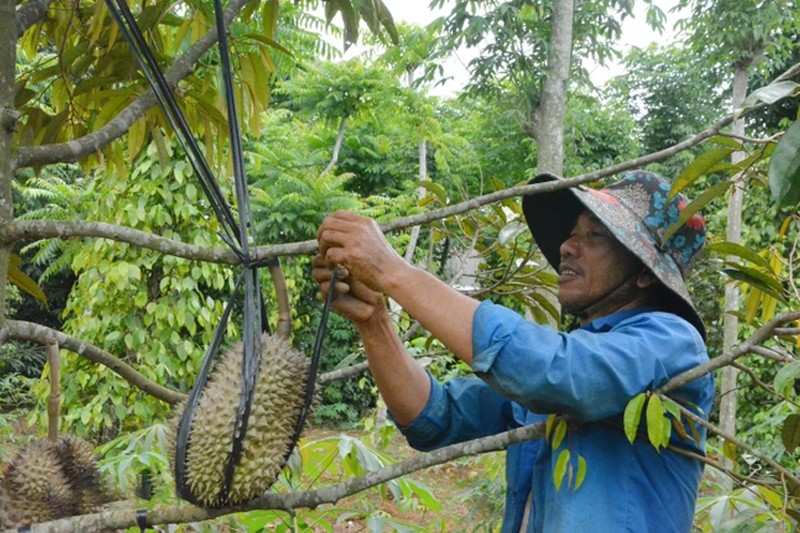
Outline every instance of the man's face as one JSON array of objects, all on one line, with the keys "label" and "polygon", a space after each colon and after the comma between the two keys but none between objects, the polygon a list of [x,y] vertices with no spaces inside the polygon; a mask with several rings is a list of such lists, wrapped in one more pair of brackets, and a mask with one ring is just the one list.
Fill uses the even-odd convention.
[{"label": "man's face", "polygon": [[622,294],[615,290],[639,270],[640,264],[632,254],[617,241],[606,227],[591,212],[585,211],[577,218],[575,226],[560,248],[561,259],[559,269],[558,290],[558,299],[564,309],[578,314],[584,323],[606,315],[626,307],[627,297],[621,300]]}]

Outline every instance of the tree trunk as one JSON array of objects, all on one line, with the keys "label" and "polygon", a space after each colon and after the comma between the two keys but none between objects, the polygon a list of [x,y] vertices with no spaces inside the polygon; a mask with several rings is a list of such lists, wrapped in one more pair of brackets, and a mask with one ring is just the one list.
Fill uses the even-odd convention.
[{"label": "tree trunk", "polygon": [[340,121],[340,122],[331,159],[329,163],[322,173],[322,176],[327,175],[331,171],[338,161],[340,151],[344,136],[346,123],[348,116],[343,116]]},{"label": "tree trunk", "polygon": [[[720,389],[721,398],[720,405],[720,426],[725,434],[736,435],[737,390],[736,385],[738,369],[727,365],[723,371]],[[738,342],[738,319],[735,314],[739,309],[739,289],[734,283],[727,283],[725,291],[723,330],[723,352],[728,350]],[[733,189],[729,203],[726,240],[729,242],[741,244],[742,205],[743,197],[743,177],[739,175],[739,179]],[[748,79],[747,65],[736,65],[734,74],[732,107],[734,111],[740,108],[745,99]],[[732,131],[735,135],[744,136],[744,120],[740,119],[733,122]],[[742,152],[735,152],[732,156],[732,162],[735,164],[743,160],[746,155]],[[722,481],[727,491],[732,490],[732,479],[725,477]],[[723,457],[723,465],[728,468],[733,468],[734,464],[729,458]],[[737,257],[728,257],[727,261],[738,261]]]},{"label": "tree trunk", "polygon": [[[8,224],[13,218],[12,183],[14,168],[13,136],[18,116],[14,106],[17,27],[16,23],[15,4],[14,0],[0,0],[0,227]],[[10,247],[0,245],[0,329],[4,326],[6,313],[5,307]]]},{"label": "tree trunk", "polygon": [[[426,141],[422,140],[419,144],[419,180],[423,181],[427,180],[427,148]],[[410,263],[413,261],[413,257],[419,236],[420,232],[420,226],[417,225],[412,228],[409,243],[407,249],[406,248],[405,260]],[[420,200],[424,198],[427,190],[423,187],[418,187],[417,191],[417,195]]]},{"label": "tree trunk", "polygon": [[534,113],[534,136],[537,148],[537,173],[550,172],[560,176],[563,172],[564,156],[563,131],[567,97],[567,85],[571,63],[573,32],[574,0],[561,0],[553,3],[553,11],[551,28],[550,45],[546,77],[543,85],[540,104]]}]

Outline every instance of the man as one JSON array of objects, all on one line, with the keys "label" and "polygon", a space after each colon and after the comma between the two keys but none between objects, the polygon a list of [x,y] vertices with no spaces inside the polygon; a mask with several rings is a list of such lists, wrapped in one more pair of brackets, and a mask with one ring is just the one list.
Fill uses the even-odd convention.
[{"label": "man", "polygon": [[[569,433],[557,451],[540,439],[512,446],[507,450],[507,490],[503,532],[685,532],[690,530],[703,463],[669,449],[658,452],[642,434],[631,446],[622,430],[622,413],[632,396],[654,389],[676,375],[707,361],[704,327],[688,295],[683,279],[706,238],[703,219],[696,215],[662,243],[666,231],[678,218],[687,201],[681,196],[669,197],[669,184],[653,173],[637,170],[601,191],[581,187],[524,197],[523,210],[531,232],[548,262],[559,271],[558,297],[563,309],[577,316],[582,327],[564,334],[526,320],[508,309],[464,296],[429,274],[408,264],[392,249],[373,220],[342,211],[325,219],[318,231],[320,252],[314,261],[314,276],[326,293],[334,264],[347,270],[345,279],[336,285],[335,308],[358,327],[375,380],[395,421],[412,446],[427,450],[543,421],[553,412],[569,419]],[[442,385],[434,380],[406,353],[386,310],[383,294],[393,298],[458,357],[470,365],[478,378],[459,378]],[[552,472],[561,448],[585,459],[587,469],[583,486],[556,488]],[[673,392],[672,398],[705,417],[713,398],[713,379],[707,375]],[[671,447],[703,455],[706,433],[699,427],[699,443],[672,433]],[[537,183],[559,179],[543,174],[532,180]]]}]

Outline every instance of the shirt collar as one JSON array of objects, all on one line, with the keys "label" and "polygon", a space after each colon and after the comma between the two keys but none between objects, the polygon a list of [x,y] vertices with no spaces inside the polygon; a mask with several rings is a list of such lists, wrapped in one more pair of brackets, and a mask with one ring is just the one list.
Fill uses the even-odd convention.
[{"label": "shirt collar", "polygon": [[609,315],[604,316],[594,320],[580,327],[579,329],[595,332],[608,331],[610,330],[621,322],[636,315],[657,310],[651,306],[643,307],[615,312]]}]

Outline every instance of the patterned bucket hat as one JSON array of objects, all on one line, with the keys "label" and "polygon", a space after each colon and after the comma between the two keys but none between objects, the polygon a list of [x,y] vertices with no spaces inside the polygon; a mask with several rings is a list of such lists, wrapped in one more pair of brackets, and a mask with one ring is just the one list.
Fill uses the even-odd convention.
[{"label": "patterned bucket hat", "polygon": [[[647,268],[677,297],[671,306],[674,311],[694,325],[705,339],[706,331],[688,293],[684,280],[705,241],[705,223],[701,216],[695,214],[677,231],[664,242],[662,238],[669,226],[678,220],[680,213],[689,202],[682,194],[669,198],[670,184],[653,172],[639,170],[623,174],[620,180],[600,191],[582,186],[523,197],[522,206],[529,227],[536,241],[549,263],[557,270],[560,260],[560,246],[568,237],[579,214],[587,208],[609,229],[619,242],[640,259]],[[551,174],[541,174],[530,180],[531,184],[563,180]]]}]

